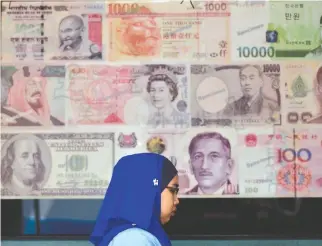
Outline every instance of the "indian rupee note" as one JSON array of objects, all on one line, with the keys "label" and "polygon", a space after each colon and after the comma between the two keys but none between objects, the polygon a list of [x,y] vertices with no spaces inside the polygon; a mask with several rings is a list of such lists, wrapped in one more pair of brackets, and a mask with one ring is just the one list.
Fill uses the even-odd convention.
[{"label": "indian rupee note", "polygon": [[[285,186],[283,178],[286,178],[280,174],[285,173],[289,170],[289,166],[279,159],[280,153],[293,147],[293,128],[274,127],[250,127],[238,132],[238,157],[240,181],[240,197],[263,197],[267,198],[280,197],[295,197],[294,190],[288,186]],[[288,179],[293,177],[287,176]]]},{"label": "indian rupee note", "polygon": [[229,23],[230,19],[230,10],[228,1],[219,1],[194,1],[194,8],[189,4],[182,4],[178,1],[164,1],[160,2],[148,1],[131,2],[129,1],[109,1],[107,5],[108,33],[108,56],[110,61],[141,60],[147,60],[156,59],[160,60],[189,61],[193,60],[197,61],[218,62],[229,62],[230,52]]},{"label": "indian rupee note", "polygon": [[3,126],[17,126],[21,127],[30,126],[44,126],[48,127],[53,126],[61,126],[65,124],[65,103],[64,98],[60,96],[64,91],[65,75],[65,67],[60,64],[55,64],[47,65],[43,63],[33,63],[31,64],[2,64],[1,69],[1,124]]},{"label": "indian rupee note", "polygon": [[196,103],[191,103],[191,110],[192,126],[198,126],[202,125],[206,126],[217,125],[235,126],[241,124],[245,126],[267,124],[280,124],[280,109],[281,105],[280,98],[280,77],[282,72],[280,64],[276,63],[237,63],[239,64],[219,65],[191,65],[191,101]]},{"label": "indian rupee note", "polygon": [[65,133],[45,133],[33,134],[29,133],[13,134],[1,134],[1,194],[3,199],[46,198],[66,198],[70,199],[75,198],[102,198],[109,184],[112,173],[114,162],[114,133]]},{"label": "indian rupee note", "polygon": [[231,41],[231,62],[249,60],[247,61],[272,60],[275,56],[275,50],[267,40],[269,21],[270,23],[270,4],[268,0],[264,0],[260,1],[230,1],[231,8],[231,19],[230,23]]},{"label": "indian rupee note", "polygon": [[185,65],[150,64],[137,66],[133,65],[125,66],[93,65],[68,66],[67,85],[69,94],[67,112],[69,124],[112,124],[139,125],[154,128],[161,128],[170,126],[181,127],[188,127],[190,122],[189,113],[189,91],[187,77],[187,69]]},{"label": "indian rupee note", "polygon": [[289,159],[294,162],[295,167],[293,173],[294,177],[293,181],[294,185],[294,189],[297,197],[322,197],[322,132],[322,128],[317,126],[308,128],[304,126],[295,128],[295,146],[294,150],[290,151],[292,156]]},{"label": "indian rupee note", "polygon": [[103,59],[102,35],[103,29],[103,20],[105,9],[104,2],[87,3],[83,2],[70,2],[66,1],[62,2],[47,1],[43,2],[15,2],[11,1],[2,3],[2,30],[3,36],[2,51],[2,59],[8,61],[13,61],[20,60],[24,61],[47,60],[82,60]]},{"label": "indian rupee note", "polygon": [[283,64],[283,72],[282,79],[285,84],[285,92],[283,94],[283,122],[290,124],[322,124],[322,64],[320,63],[307,61],[305,62],[288,62]]},{"label": "indian rupee note", "polygon": [[274,48],[275,52],[273,59],[292,59],[303,58],[311,60],[322,60],[322,8],[321,1],[315,1],[270,1],[270,21],[267,32],[267,42]]}]

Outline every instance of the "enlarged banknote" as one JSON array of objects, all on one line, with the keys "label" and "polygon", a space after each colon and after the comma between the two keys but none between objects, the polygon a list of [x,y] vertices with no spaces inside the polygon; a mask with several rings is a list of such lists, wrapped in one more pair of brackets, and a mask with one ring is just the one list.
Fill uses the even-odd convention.
[{"label": "enlarged banknote", "polygon": [[311,60],[315,59],[321,61],[322,57],[322,8],[321,1],[270,1],[270,21],[266,35],[267,42],[270,43],[272,48],[274,48],[274,54],[273,59],[283,59],[290,58],[288,59],[305,58]]},{"label": "enlarged banknote", "polygon": [[65,80],[65,67],[61,65],[55,64],[47,65],[42,63],[36,64],[35,63],[29,66],[28,64],[22,65],[5,64],[1,66],[1,126],[19,126],[23,127],[28,126],[43,126],[64,125],[65,119],[65,104],[64,97],[58,96],[63,93]]},{"label": "enlarged banknote", "polygon": [[188,109],[189,109],[189,91],[187,77],[187,70],[185,65],[178,65],[152,64],[151,65],[127,66],[91,65],[68,66],[68,83],[67,87],[69,92],[68,105],[67,109],[68,113],[69,124],[119,124],[147,126],[160,128],[169,126],[188,127],[190,121]]},{"label": "enlarged banknote", "polygon": [[306,61],[308,62],[295,62],[285,63],[283,66],[283,72],[282,79],[285,84],[285,91],[283,94],[283,122],[290,124],[322,124],[322,63],[312,62]]},{"label": "enlarged banknote", "polygon": [[103,19],[105,11],[105,7],[104,2],[91,3],[67,1],[59,2],[50,1],[40,2],[15,2],[11,1],[2,3],[2,59],[9,62],[20,60],[24,61],[47,60],[78,60],[103,59],[102,52],[103,48],[102,43]]},{"label": "enlarged banknote", "polygon": [[295,130],[295,146],[294,150],[288,152],[292,152],[292,156],[290,160],[294,159],[294,163],[295,167],[293,172],[294,176],[293,182],[294,188],[297,197],[322,197],[322,133],[322,129],[317,127],[303,128],[305,127],[298,128],[298,126]]},{"label": "enlarged banknote", "polygon": [[3,199],[32,198],[86,198],[99,198],[103,197],[111,177],[114,163],[114,133],[50,133],[28,134],[1,134],[1,194]]},{"label": "enlarged banknote", "polygon": [[196,60],[211,62],[225,62],[229,61],[230,55],[230,45],[229,30],[230,10],[228,1],[198,1],[194,2],[194,8],[189,4],[181,4],[177,1],[148,1],[133,3],[126,1],[115,1],[108,1],[107,11],[108,27],[108,54],[109,60],[114,61],[136,60],[137,59],[151,61],[151,59],[158,59],[187,61]]},{"label": "enlarged banknote", "polygon": [[231,62],[249,60],[247,61],[272,60],[275,56],[275,50],[267,40],[268,31],[270,19],[270,4],[268,0],[264,1],[229,1],[231,8],[231,19],[230,23],[231,43]]},{"label": "enlarged banknote", "polygon": [[282,72],[280,64],[276,63],[247,63],[243,64],[217,65],[191,65],[191,101],[196,103],[191,104],[191,108],[192,126],[220,125],[231,126],[237,126],[242,124],[246,127],[250,125],[271,124],[280,124],[280,76]]},{"label": "enlarged banknote", "polygon": [[180,134],[176,134],[175,147],[175,153],[177,153],[177,168],[179,171],[179,180],[181,196],[186,198],[199,197],[239,197],[239,182],[242,177],[239,174],[239,162],[236,150],[237,144],[237,131],[233,128],[218,128],[204,127],[202,128],[193,128]]},{"label": "enlarged banknote", "polygon": [[294,149],[293,136],[293,128],[271,127],[258,127],[246,128],[238,132],[238,145],[237,149],[239,166],[240,186],[240,197],[294,197],[295,195],[293,187],[290,187],[289,180],[293,178],[287,172],[289,169],[289,163],[285,163],[283,158],[281,161],[281,153],[284,153],[285,158],[288,158],[290,149]]}]

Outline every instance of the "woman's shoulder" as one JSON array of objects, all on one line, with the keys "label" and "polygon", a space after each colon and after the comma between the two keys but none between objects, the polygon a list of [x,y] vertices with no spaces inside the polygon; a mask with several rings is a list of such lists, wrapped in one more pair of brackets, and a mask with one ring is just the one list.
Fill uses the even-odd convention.
[{"label": "woman's shoulder", "polygon": [[128,246],[132,245],[149,246],[161,246],[161,245],[156,237],[150,233],[142,229],[138,228],[131,228],[126,230],[125,230],[116,235],[112,241],[110,242],[108,246]]}]

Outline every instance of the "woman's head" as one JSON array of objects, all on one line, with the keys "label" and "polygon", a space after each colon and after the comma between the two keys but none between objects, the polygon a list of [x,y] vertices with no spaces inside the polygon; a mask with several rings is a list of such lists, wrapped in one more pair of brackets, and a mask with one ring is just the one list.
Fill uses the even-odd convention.
[{"label": "woman's head", "polygon": [[161,225],[169,221],[171,217],[174,213],[179,202],[177,196],[178,188],[178,181],[177,170],[170,160],[160,155],[152,153],[142,153],[122,157],[114,167],[112,178],[106,193],[103,203],[101,207],[91,239],[92,242],[101,242],[102,238],[106,232],[121,224],[138,227],[159,236],[160,238],[164,238]]},{"label": "woman's head", "polygon": [[179,189],[179,183],[178,178],[177,171],[173,164],[172,165],[171,161],[165,158],[164,161],[162,169],[162,182],[161,191],[162,189],[161,198],[161,207],[160,220],[162,224],[164,224],[168,222],[175,213],[176,211],[176,207],[179,203],[179,200],[177,196]]},{"label": "woman's head", "polygon": [[167,105],[175,100],[178,95],[178,91],[176,83],[167,75],[165,74],[157,74],[155,75],[151,75],[149,78],[147,86],[147,91],[150,95],[151,99],[151,103],[157,108],[163,108]]}]

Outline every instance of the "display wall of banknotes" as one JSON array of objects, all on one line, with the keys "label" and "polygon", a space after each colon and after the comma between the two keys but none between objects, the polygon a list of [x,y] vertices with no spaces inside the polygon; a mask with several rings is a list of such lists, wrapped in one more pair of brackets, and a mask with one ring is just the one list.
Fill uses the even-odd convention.
[{"label": "display wall of banknotes", "polygon": [[126,1],[41,1],[2,2],[1,75],[1,194],[3,199],[36,198],[102,198],[109,184],[114,165],[124,155],[143,152],[154,152],[168,157],[176,166],[179,172],[180,196],[185,198],[270,197],[322,197],[322,1],[316,1],[154,1],[150,0]]}]

